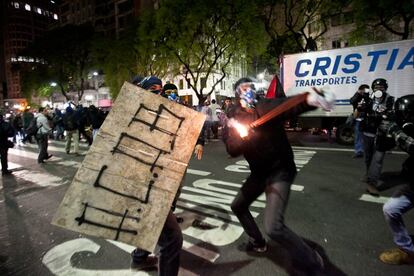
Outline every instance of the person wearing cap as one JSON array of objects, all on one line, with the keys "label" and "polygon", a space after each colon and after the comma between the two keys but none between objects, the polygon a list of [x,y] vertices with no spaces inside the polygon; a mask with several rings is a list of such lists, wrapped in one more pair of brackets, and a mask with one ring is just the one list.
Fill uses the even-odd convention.
[{"label": "person wearing cap", "polygon": [[[264,229],[269,238],[277,242],[289,252],[293,259],[293,263],[308,273],[317,274],[323,272],[323,261],[319,254],[308,246],[301,238],[284,224],[284,213],[287,206],[290,189],[296,174],[293,152],[284,129],[284,120],[319,107],[329,111],[333,106],[335,98],[330,91],[315,91],[293,97],[268,99],[258,98],[253,80],[249,78],[241,78],[234,86],[236,94],[236,104],[228,111],[228,121],[223,132],[223,139],[225,143],[227,152],[233,157],[243,155],[248,162],[251,173],[232,202],[231,208],[239,220],[249,238],[245,250],[261,253],[267,251],[267,244],[252,215],[249,210],[249,206],[265,191],[266,197],[266,204],[264,216]],[[295,106],[283,111],[280,115],[245,133],[243,138],[237,130],[237,126],[250,124],[288,100],[298,100],[304,98],[301,102]]]}]

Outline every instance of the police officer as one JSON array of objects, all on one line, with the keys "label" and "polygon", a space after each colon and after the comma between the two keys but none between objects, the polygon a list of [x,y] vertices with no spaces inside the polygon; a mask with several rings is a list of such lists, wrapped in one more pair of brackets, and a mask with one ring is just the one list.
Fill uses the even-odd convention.
[{"label": "police officer", "polygon": [[402,215],[414,207],[414,138],[414,95],[408,95],[398,99],[395,104],[395,108],[396,122],[392,122],[384,121],[379,127],[383,132],[392,137],[402,150],[407,152],[409,156],[403,164],[402,175],[407,183],[401,188],[384,204],[383,209],[385,218],[392,232],[394,242],[398,248],[388,250],[382,253],[379,258],[383,262],[389,264],[414,264],[414,246],[412,238],[410,237],[402,219]]}]

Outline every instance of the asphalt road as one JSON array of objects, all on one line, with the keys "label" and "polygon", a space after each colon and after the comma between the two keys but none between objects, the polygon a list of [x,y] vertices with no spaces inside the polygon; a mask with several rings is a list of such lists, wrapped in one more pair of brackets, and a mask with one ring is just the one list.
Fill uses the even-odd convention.
[{"label": "asphalt road", "polygon": [[[295,161],[299,171],[293,186],[285,218],[286,224],[320,252],[325,260],[327,275],[413,275],[414,266],[390,266],[381,263],[377,258],[381,251],[393,247],[392,239],[382,214],[382,205],[401,184],[396,176],[406,155],[400,152],[387,154],[384,165],[384,178],[388,187],[381,192],[381,197],[375,198],[366,194],[364,185],[360,181],[364,168],[363,159],[352,159],[352,148],[328,142],[326,136],[313,136],[301,133],[289,133],[295,152]],[[54,156],[47,164],[41,165],[36,164],[37,149],[35,145],[19,146],[9,152],[10,168],[14,170],[13,176],[2,177],[0,189],[0,275],[156,275],[156,271],[140,272],[130,270],[129,252],[134,247],[76,233],[49,224],[84,156],[65,155],[63,142],[51,141],[49,150]],[[201,161],[191,160],[176,212],[184,221],[180,224],[184,234],[184,244],[182,253],[180,275],[288,275],[293,268],[290,257],[282,247],[271,242],[268,252],[260,254],[247,254],[239,249],[247,238],[237,220],[231,212],[230,205],[238,189],[248,175],[248,167],[242,158],[228,158],[221,141],[211,141],[205,147],[205,155]],[[250,208],[261,228],[265,203],[263,195]],[[404,216],[407,227],[412,234],[414,230],[414,211]],[[86,146],[80,147],[86,152]]]}]

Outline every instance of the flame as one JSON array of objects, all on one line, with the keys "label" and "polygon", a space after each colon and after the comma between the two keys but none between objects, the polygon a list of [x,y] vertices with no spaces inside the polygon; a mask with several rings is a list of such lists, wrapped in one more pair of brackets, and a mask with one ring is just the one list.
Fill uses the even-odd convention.
[{"label": "flame", "polygon": [[235,128],[238,132],[241,138],[244,138],[248,136],[248,127],[242,124],[235,120],[231,120],[230,125]]}]

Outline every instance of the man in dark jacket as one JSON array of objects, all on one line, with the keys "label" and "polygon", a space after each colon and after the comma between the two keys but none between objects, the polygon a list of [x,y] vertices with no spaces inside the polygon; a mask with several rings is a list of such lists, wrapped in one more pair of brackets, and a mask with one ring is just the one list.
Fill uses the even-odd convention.
[{"label": "man in dark jacket", "polygon": [[359,111],[359,107],[363,104],[362,101],[366,101],[363,99],[369,99],[369,87],[366,83],[359,86],[359,87],[356,93],[350,98],[350,102],[353,107],[353,111],[354,135],[354,154],[353,158],[360,158],[364,156],[364,152],[363,143],[362,137],[360,129],[360,124],[364,117],[364,113]]},{"label": "man in dark jacket", "polygon": [[295,263],[299,265],[306,271],[317,274],[323,270],[323,261],[317,252],[313,250],[296,234],[284,224],[283,215],[287,205],[290,189],[296,174],[296,167],[294,161],[293,153],[284,129],[284,121],[289,118],[314,109],[319,106],[329,111],[333,105],[334,99],[333,94],[326,91],[325,95],[315,92],[306,94],[306,100],[293,108],[287,110],[275,118],[249,132],[246,137],[242,139],[236,128],[237,124],[248,125],[284,102],[293,98],[265,99],[257,99],[255,95],[255,88],[250,78],[242,78],[235,85],[237,102],[228,114],[229,120],[225,129],[223,137],[228,153],[234,157],[243,155],[249,164],[251,173],[232,203],[231,207],[249,237],[249,242],[246,247],[247,251],[263,252],[267,250],[267,245],[249,210],[249,206],[264,192],[266,193],[266,205],[264,217],[265,232],[271,239],[276,241],[289,251]]},{"label": "man in dark jacket", "polygon": [[393,137],[401,149],[407,152],[409,156],[403,164],[402,176],[405,178],[406,184],[401,187],[383,206],[383,212],[386,220],[392,232],[394,242],[398,247],[384,252],[379,257],[382,262],[389,264],[414,264],[414,244],[404,224],[402,217],[403,214],[414,208],[414,127],[414,95],[407,95],[397,100],[395,104],[396,119],[396,123],[386,124],[383,122],[379,128],[389,136]]},{"label": "man in dark jacket", "polygon": [[74,143],[74,154],[77,155],[79,151],[79,135],[77,117],[75,112],[70,105],[66,108],[66,111],[63,117],[63,122],[64,128],[66,132],[66,142],[65,149],[67,154],[70,154],[72,136],[73,137]]},{"label": "man in dark jacket", "polygon": [[360,110],[364,114],[363,119],[361,122],[361,130],[363,134],[363,140],[365,160],[366,170],[366,174],[362,181],[367,182],[367,192],[375,196],[379,196],[379,192],[377,188],[379,185],[379,181],[386,150],[390,149],[388,145],[388,139],[382,139],[385,137],[378,134],[378,127],[384,119],[390,116],[390,112],[392,112],[395,98],[387,93],[388,85],[387,81],[384,79],[379,78],[379,79],[374,80],[371,86],[372,90],[372,95],[367,99],[363,99],[365,103],[361,105]]},{"label": "man in dark jacket", "polygon": [[11,141],[9,143],[8,138],[10,137],[14,137],[15,132],[13,128],[8,122],[4,121],[3,116],[3,114],[0,114],[0,151],[1,161],[2,171],[2,175],[7,175],[12,173],[12,171],[8,170],[8,149],[10,145]]}]

